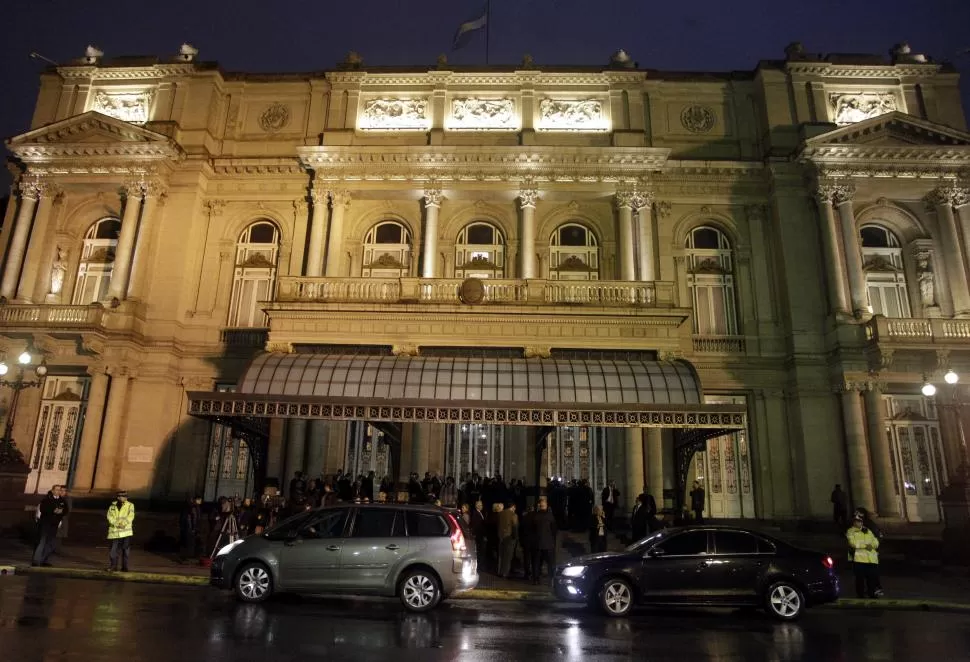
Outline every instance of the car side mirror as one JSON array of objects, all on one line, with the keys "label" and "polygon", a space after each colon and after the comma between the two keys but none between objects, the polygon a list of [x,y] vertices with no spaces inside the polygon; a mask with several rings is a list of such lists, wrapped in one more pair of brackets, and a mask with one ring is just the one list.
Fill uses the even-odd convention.
[{"label": "car side mirror", "polygon": [[300,536],[299,530],[293,529],[288,531],[285,537],[286,541],[291,542],[297,540]]},{"label": "car side mirror", "polygon": [[646,556],[652,558],[658,558],[664,556],[665,552],[662,548],[654,547],[647,551]]}]

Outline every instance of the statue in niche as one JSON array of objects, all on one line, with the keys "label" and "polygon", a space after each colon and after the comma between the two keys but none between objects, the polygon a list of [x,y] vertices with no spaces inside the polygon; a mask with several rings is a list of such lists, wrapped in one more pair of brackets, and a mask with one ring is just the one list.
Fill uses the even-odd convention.
[{"label": "statue in niche", "polygon": [[50,288],[50,294],[57,295],[61,293],[66,275],[66,263],[63,249],[60,247],[56,247],[56,257],[51,269]]},{"label": "statue in niche", "polygon": [[926,307],[932,307],[936,305],[935,298],[935,292],[934,275],[930,265],[930,260],[929,255],[920,255],[917,259],[917,270],[919,287],[922,305]]}]

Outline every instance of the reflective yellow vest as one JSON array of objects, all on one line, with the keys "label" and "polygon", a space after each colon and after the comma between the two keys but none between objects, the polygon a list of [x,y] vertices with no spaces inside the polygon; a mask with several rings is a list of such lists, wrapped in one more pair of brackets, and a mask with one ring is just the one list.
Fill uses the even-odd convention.
[{"label": "reflective yellow vest", "polygon": [[107,511],[108,531],[107,539],[109,540],[133,536],[132,524],[135,517],[135,511],[134,506],[129,500],[118,507],[117,502],[113,502]]},{"label": "reflective yellow vest", "polygon": [[[857,563],[878,564],[878,555],[879,539],[869,530],[858,529],[852,526],[847,532],[846,535],[851,552],[852,560]],[[872,550],[865,549],[869,546],[873,547]]]}]

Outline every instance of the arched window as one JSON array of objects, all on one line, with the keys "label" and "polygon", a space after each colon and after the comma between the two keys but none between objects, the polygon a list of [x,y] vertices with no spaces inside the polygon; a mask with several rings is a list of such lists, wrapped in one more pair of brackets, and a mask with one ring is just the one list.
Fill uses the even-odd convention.
[{"label": "arched window", "polygon": [[271,300],[274,296],[280,238],[278,228],[270,221],[257,221],[248,226],[240,235],[236,247],[234,274],[228,321],[228,327],[263,327],[267,325],[266,316],[258,302]]},{"label": "arched window", "polygon": [[461,230],[457,239],[455,259],[455,278],[504,278],[505,246],[503,237],[498,228],[488,222],[473,222]]},{"label": "arched window", "polygon": [[598,280],[600,260],[598,242],[594,234],[585,227],[576,223],[567,223],[557,228],[552,234],[550,241],[549,277],[553,280]]},{"label": "arched window", "polygon": [[366,234],[363,247],[362,276],[378,278],[399,278],[408,276],[410,272],[412,253],[412,240],[410,231],[401,223],[394,221],[385,221],[376,225]]},{"label": "arched window", "polygon": [[121,225],[120,219],[106,218],[97,222],[89,228],[84,239],[72,301],[73,305],[83,305],[104,300],[107,296]]},{"label": "arched window", "polygon": [[901,247],[898,239],[895,234],[883,227],[876,225],[865,225],[860,230],[863,259],[863,267],[865,271],[870,312],[892,318],[911,317]]},{"label": "arched window", "polygon": [[691,231],[687,239],[687,281],[691,294],[694,313],[694,333],[700,335],[734,335],[738,334],[737,314],[733,270],[733,252],[730,242],[724,233],[714,227],[702,226]]}]

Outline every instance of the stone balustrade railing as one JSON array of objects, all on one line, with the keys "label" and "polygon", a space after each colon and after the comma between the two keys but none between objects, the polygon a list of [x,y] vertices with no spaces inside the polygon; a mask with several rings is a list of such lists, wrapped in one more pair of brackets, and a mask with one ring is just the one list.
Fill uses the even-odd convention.
[{"label": "stone balustrade railing", "polygon": [[674,284],[670,282],[600,281],[560,281],[505,279],[485,279],[478,281],[480,287],[468,287],[464,279],[437,279],[409,278],[393,279],[306,277],[284,277],[280,279],[276,302],[328,302],[393,303],[397,302],[460,303],[539,305],[643,306],[672,307],[674,303]]},{"label": "stone balustrade railing", "polygon": [[0,306],[0,324],[7,326],[43,326],[73,328],[94,327],[101,325],[104,308],[98,303],[87,305],[53,305],[31,304],[8,304]]},{"label": "stone balustrade railing", "polygon": [[722,335],[693,335],[692,340],[693,348],[694,352],[699,353],[738,354],[743,354],[746,348],[744,336]]},{"label": "stone balustrade railing", "polygon": [[882,316],[875,316],[865,325],[866,339],[873,342],[889,342],[921,344],[943,342],[970,342],[970,319],[941,319],[889,318]]}]

